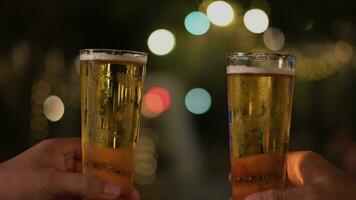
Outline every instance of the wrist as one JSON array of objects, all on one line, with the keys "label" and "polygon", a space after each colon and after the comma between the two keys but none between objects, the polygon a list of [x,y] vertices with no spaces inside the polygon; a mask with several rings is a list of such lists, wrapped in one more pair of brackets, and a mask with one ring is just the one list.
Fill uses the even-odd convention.
[{"label": "wrist", "polygon": [[15,189],[10,186],[14,184],[13,183],[11,179],[11,175],[9,171],[8,172],[7,161],[0,163],[0,193],[1,199],[14,199],[11,193],[15,192],[14,191],[14,190]]}]

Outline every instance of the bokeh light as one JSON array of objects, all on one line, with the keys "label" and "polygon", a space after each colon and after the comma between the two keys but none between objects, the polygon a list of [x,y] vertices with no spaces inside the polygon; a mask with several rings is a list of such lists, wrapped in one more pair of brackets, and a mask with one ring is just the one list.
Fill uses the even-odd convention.
[{"label": "bokeh light", "polygon": [[312,29],[314,25],[314,20],[312,19],[307,20],[303,25],[302,28],[304,31],[308,31]]},{"label": "bokeh light", "polygon": [[265,31],[268,27],[269,23],[269,19],[267,15],[263,10],[257,9],[251,9],[245,13],[243,21],[244,21],[244,24],[248,30],[254,33],[261,33]]},{"label": "bokeh light", "polygon": [[134,174],[134,178],[135,182],[141,185],[148,185],[153,183],[156,177],[157,166],[157,162],[155,146],[154,140],[150,138],[153,137],[153,131],[152,130],[148,131],[144,129],[141,130],[141,135],[138,141],[136,156],[135,163]]},{"label": "bokeh light", "polygon": [[32,100],[36,103],[40,105],[43,103],[46,98],[50,93],[51,89],[50,84],[51,86],[50,82],[49,82],[45,80],[40,80],[36,82],[32,85]]},{"label": "bokeh light", "polygon": [[30,47],[28,42],[27,41],[23,41],[14,47],[12,51],[12,62],[14,69],[18,72],[19,72],[28,64],[30,57]]},{"label": "bokeh light", "polygon": [[64,113],[64,105],[61,99],[57,96],[51,95],[53,96],[50,96],[44,101],[43,106],[43,110],[44,114],[48,120],[55,122],[61,119]]},{"label": "bokeh light", "polygon": [[166,89],[162,87],[151,87],[146,93],[143,98],[142,113],[145,117],[151,118],[155,118],[168,109],[171,103],[171,98],[170,94],[167,89]]},{"label": "bokeh light", "polygon": [[215,1],[210,4],[209,5],[207,9],[207,15],[211,22],[216,25],[219,26],[226,26],[230,24],[233,20],[234,16],[234,12],[232,7],[231,6],[231,5],[224,1]]},{"label": "bokeh light", "polygon": [[190,90],[185,97],[185,104],[188,110],[194,114],[203,114],[207,112],[210,109],[211,105],[212,102],[211,97],[208,91],[202,88],[195,88],[191,90]]},{"label": "bokeh light", "polygon": [[31,118],[30,123],[30,127],[32,131],[34,131],[38,132],[43,131],[48,127],[48,123],[46,119],[43,115],[35,115],[35,116]]},{"label": "bokeh light", "polygon": [[298,59],[298,61],[296,64],[296,76],[301,80],[311,81],[324,79],[330,77],[330,76],[339,72],[347,67],[354,57],[353,56],[353,46],[348,43],[341,40],[335,43],[307,43],[302,45],[303,53],[300,52],[296,49],[291,49],[288,51],[294,52]]},{"label": "bokeh light", "polygon": [[76,57],[73,61],[73,65],[78,75],[80,75],[80,56],[76,56]]},{"label": "bokeh light", "polygon": [[158,95],[160,98],[163,104],[162,112],[166,111],[169,107],[171,103],[171,96],[167,89],[166,89],[163,87],[151,87],[153,88],[149,89],[148,93],[152,93]]},{"label": "bokeh light", "polygon": [[208,18],[204,13],[197,11],[193,11],[186,16],[184,23],[186,30],[190,33],[194,35],[202,35],[206,33],[209,30],[210,26],[210,22]]},{"label": "bokeh light", "polygon": [[285,38],[284,34],[280,29],[276,28],[269,28],[264,32],[263,37],[263,39],[265,46],[269,49],[273,51],[278,51],[282,49],[285,43]]},{"label": "bokeh light", "polygon": [[344,64],[345,64],[351,61],[353,54],[353,46],[348,43],[344,41],[337,41],[334,47],[334,52],[336,60]]},{"label": "bokeh light", "polygon": [[56,76],[61,73],[65,65],[64,56],[63,51],[59,49],[55,48],[53,49],[51,49],[46,52],[44,63],[45,65],[45,72],[52,76]]},{"label": "bokeh light", "polygon": [[157,30],[152,33],[151,34],[148,39],[148,46],[151,52],[157,55],[161,55],[159,56],[165,55],[171,52],[173,49],[175,45],[175,36],[169,31],[165,29],[160,29],[158,30]]},{"label": "bokeh light", "polygon": [[151,93],[146,93],[143,98],[142,110],[141,111],[142,115],[148,118],[154,118],[160,115],[163,111],[164,105],[162,99],[157,94]]},{"label": "bokeh light", "polygon": [[152,139],[148,137],[144,137],[140,136],[139,143],[139,144],[136,151],[138,155],[139,154],[144,153],[148,153],[154,155],[156,152],[154,143]]}]

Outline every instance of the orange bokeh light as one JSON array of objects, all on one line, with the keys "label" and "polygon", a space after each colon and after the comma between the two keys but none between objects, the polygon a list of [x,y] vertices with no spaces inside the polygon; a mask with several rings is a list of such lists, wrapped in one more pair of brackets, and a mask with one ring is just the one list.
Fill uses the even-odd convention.
[{"label": "orange bokeh light", "polygon": [[159,114],[159,113],[163,112],[164,108],[164,105],[162,100],[160,96],[156,94],[149,92],[144,96],[143,102],[144,101],[145,106],[150,112]]},{"label": "orange bokeh light", "polygon": [[143,102],[142,114],[147,117],[152,118],[156,117],[168,109],[171,103],[171,99],[170,94],[167,89],[166,89],[162,87],[152,87],[152,88],[148,90],[146,94],[144,95]]},{"label": "orange bokeh light", "polygon": [[171,98],[169,93],[168,90],[162,87],[155,87],[151,88],[148,92],[148,93],[152,93],[158,95],[160,97],[163,104],[163,108],[162,112],[166,111],[169,107],[171,103]]}]

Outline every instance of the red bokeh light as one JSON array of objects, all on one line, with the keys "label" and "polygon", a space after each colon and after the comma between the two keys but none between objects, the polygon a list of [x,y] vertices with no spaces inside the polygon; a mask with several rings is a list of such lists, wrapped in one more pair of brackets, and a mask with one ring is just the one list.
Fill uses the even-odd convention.
[{"label": "red bokeh light", "polygon": [[171,99],[170,94],[167,89],[166,89],[162,87],[153,87],[147,91],[143,98],[143,104],[142,113],[145,117],[152,118],[156,117],[168,109],[171,103]]},{"label": "red bokeh light", "polygon": [[171,98],[170,94],[167,89],[166,89],[162,87],[155,87],[151,88],[148,92],[148,93],[152,93],[158,95],[161,99],[161,100],[163,103],[163,108],[162,112],[166,111],[169,107],[171,103]]}]

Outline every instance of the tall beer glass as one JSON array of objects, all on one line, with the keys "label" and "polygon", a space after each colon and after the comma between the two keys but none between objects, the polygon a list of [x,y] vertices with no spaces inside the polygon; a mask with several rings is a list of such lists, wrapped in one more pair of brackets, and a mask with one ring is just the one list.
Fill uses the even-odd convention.
[{"label": "tall beer glass", "polygon": [[95,175],[116,183],[121,186],[123,194],[127,196],[131,193],[133,181],[133,170],[135,157],[135,153],[139,132],[141,103],[143,92],[143,86],[146,70],[147,54],[139,52],[119,50],[91,49],[80,50],[81,101],[82,153],[83,151],[82,166],[83,173]]},{"label": "tall beer glass", "polygon": [[250,194],[270,189],[280,189],[285,187],[286,181],[286,156],[288,148],[293,90],[295,70],[295,56],[287,54],[259,53],[232,53],[227,58],[227,84],[230,145],[231,167],[232,195],[232,200],[242,200]]}]

